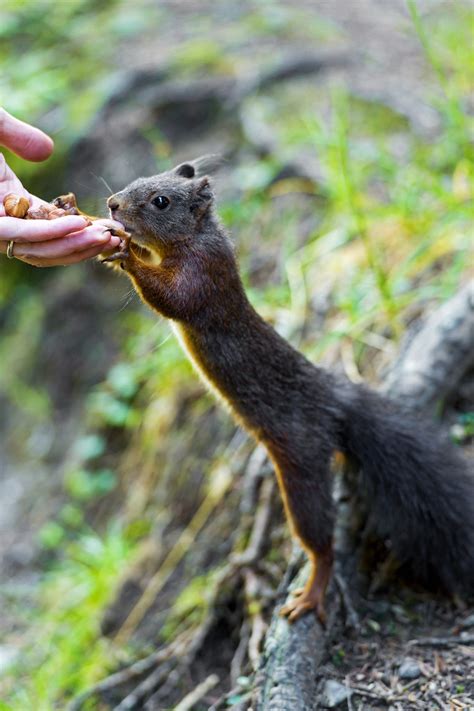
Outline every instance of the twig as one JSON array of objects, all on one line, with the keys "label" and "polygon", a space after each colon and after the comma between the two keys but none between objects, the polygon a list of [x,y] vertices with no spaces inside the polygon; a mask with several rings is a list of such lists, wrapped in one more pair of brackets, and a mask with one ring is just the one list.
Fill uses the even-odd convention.
[{"label": "twig", "polygon": [[360,629],[360,619],[358,614],[353,605],[351,597],[345,580],[341,573],[335,572],[334,578],[341,597],[346,614],[347,622],[349,627],[356,631]]},{"label": "twig", "polygon": [[250,638],[248,647],[249,651],[249,658],[254,672],[258,669],[260,661],[261,646],[268,626],[260,613],[258,613],[253,616],[252,625],[252,632]]},{"label": "twig", "polygon": [[[356,695],[367,697],[389,705],[398,702],[406,702],[407,698],[405,693],[401,694],[382,693],[378,693],[372,690],[362,686],[354,686],[350,685],[349,687],[354,693]],[[425,703],[416,699],[410,698],[410,703],[416,706],[420,706],[422,709],[426,708]]]},{"label": "twig", "polygon": [[271,509],[272,499],[276,489],[275,480],[272,478],[264,481],[257,511],[255,516],[249,543],[248,546],[242,554],[238,554],[232,557],[232,564],[242,566],[250,566],[259,561],[263,554],[263,549],[268,540],[268,532],[271,516]]},{"label": "twig", "polygon": [[248,647],[248,653],[251,664],[254,671],[258,668],[260,656],[260,648],[267,626],[261,614],[261,605],[258,603],[261,598],[259,578],[252,569],[246,569],[244,573],[246,599],[248,614],[251,619],[252,630],[250,635]]},{"label": "twig", "polygon": [[243,483],[243,488],[241,497],[240,508],[243,514],[253,513],[258,494],[258,488],[261,480],[265,473],[266,467],[270,468],[266,451],[263,445],[258,445],[253,451],[250,456],[245,469]]},{"label": "twig", "polygon": [[462,636],[460,637],[429,637],[414,639],[407,642],[408,646],[424,646],[441,648],[443,647],[470,645],[474,644],[474,636]]},{"label": "twig", "polygon": [[351,685],[349,688],[356,694],[381,701],[385,703],[390,703],[398,699],[397,698],[388,694],[383,694],[377,693],[371,690],[364,687]]},{"label": "twig", "polygon": [[445,704],[444,703],[436,693],[432,692],[430,696],[437,704],[442,711],[446,711],[444,710],[447,709],[447,705]]},{"label": "twig", "polygon": [[363,378],[360,373],[357,366],[354,355],[353,344],[349,339],[342,339],[340,347],[341,361],[348,379],[355,383],[359,383],[363,382]]},{"label": "twig", "polygon": [[238,694],[241,695],[245,698],[248,696],[248,692],[242,695],[242,689],[240,685],[236,685],[235,687],[232,687],[230,691],[224,693],[209,707],[208,711],[217,711],[223,708],[228,708],[227,700]]},{"label": "twig", "polygon": [[144,680],[114,708],[114,711],[130,711],[138,706],[138,705],[143,699],[157,688],[163,679],[168,677],[176,662],[174,664],[170,663],[161,666],[156,669]]},{"label": "twig", "polygon": [[237,679],[241,676],[243,664],[246,656],[250,637],[250,630],[248,621],[244,619],[240,633],[240,640],[231,662],[230,669],[230,676],[231,686],[234,687],[237,683]]},{"label": "twig", "polygon": [[[352,696],[352,694],[348,694],[346,701],[347,703],[348,711],[353,711]],[[350,687],[349,677],[348,679],[347,675],[345,679],[344,678],[344,683],[346,687]]]},{"label": "twig", "polygon": [[198,702],[213,688],[219,683],[220,679],[216,674],[211,674],[192,691],[183,698],[177,705],[173,711],[190,711],[194,705]]},{"label": "twig", "polygon": [[67,707],[67,711],[79,711],[85,702],[90,698],[111,690],[143,675],[157,665],[169,659],[178,652],[182,644],[190,634],[188,629],[171,643],[165,647],[157,650],[148,656],[135,662],[131,665],[107,677],[75,698]]},{"label": "twig", "polygon": [[[220,585],[216,585],[210,609],[206,618],[197,630],[192,632],[188,631],[188,636],[180,649],[176,651],[175,658],[172,664],[157,669],[138,685],[113,711],[129,711],[134,708],[147,696],[157,689],[165,677],[168,682],[173,680],[171,672],[175,671],[175,667],[185,667],[190,665],[201,648],[215,620],[215,602],[218,596]],[[176,681],[179,682],[181,674],[176,677]],[[224,580],[224,576],[220,576],[219,580]],[[229,573],[226,569],[225,574]]]}]

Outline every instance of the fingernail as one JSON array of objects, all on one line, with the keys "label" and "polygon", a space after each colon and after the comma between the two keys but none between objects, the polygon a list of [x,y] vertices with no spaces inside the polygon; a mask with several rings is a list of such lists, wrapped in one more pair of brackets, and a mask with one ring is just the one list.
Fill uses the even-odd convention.
[{"label": "fingernail", "polygon": [[72,231],[78,232],[83,230],[88,227],[88,221],[81,216],[65,215],[55,219],[54,222],[61,220],[61,221],[66,220]]},{"label": "fingernail", "polygon": [[119,246],[120,242],[121,241],[119,237],[115,236],[112,236],[110,240],[110,245],[113,247]]},{"label": "fingernail", "polygon": [[110,233],[106,230],[97,234],[96,239],[97,242],[104,242],[109,241],[110,237]]}]

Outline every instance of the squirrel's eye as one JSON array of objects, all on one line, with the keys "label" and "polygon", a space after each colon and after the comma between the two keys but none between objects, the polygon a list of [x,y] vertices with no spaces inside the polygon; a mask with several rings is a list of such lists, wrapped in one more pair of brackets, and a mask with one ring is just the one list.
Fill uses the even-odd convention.
[{"label": "squirrel's eye", "polygon": [[152,200],[152,202],[158,209],[162,210],[166,208],[170,203],[170,200],[165,196],[158,196]]}]

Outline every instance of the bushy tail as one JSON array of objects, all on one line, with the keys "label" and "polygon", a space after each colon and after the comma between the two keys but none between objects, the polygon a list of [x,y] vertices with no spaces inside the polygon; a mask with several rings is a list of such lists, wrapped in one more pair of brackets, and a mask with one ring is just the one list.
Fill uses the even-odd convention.
[{"label": "bushy tail", "polygon": [[353,387],[341,405],[345,414],[344,451],[361,465],[361,487],[367,499],[371,518],[378,535],[389,539],[396,558],[402,563],[408,563],[416,575],[429,587],[443,587],[446,591],[467,595],[474,593],[474,473],[455,447],[443,434],[437,426],[411,412],[406,412],[391,401],[362,387]]}]

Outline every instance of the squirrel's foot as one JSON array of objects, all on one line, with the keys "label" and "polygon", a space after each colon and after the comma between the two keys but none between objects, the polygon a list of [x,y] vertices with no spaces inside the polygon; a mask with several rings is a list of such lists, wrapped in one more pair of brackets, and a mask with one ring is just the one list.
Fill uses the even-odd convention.
[{"label": "squirrel's foot", "polygon": [[304,588],[297,589],[293,593],[293,599],[286,603],[281,609],[280,614],[288,618],[289,622],[293,622],[312,609],[322,625],[325,626],[326,620],[326,615],[324,605],[325,594],[332,570],[333,560],[333,555],[332,546],[328,546],[325,550],[317,553],[313,551],[309,552],[311,563],[311,571],[309,579]]},{"label": "squirrel's foot", "polygon": [[280,615],[286,617],[289,622],[294,622],[309,611],[313,610],[322,625],[325,626],[326,622],[326,613],[324,607],[324,593],[313,586],[308,586],[293,591],[293,599],[286,603],[280,610]]},{"label": "squirrel's foot", "polygon": [[[116,235],[121,237],[122,241],[119,247],[118,251],[115,252],[102,259],[102,263],[111,263],[116,261],[120,261],[120,266],[125,270],[125,263],[130,259],[131,255],[131,236],[127,233],[121,231],[123,230],[117,230],[120,234]],[[114,235],[114,229],[108,230]]]}]

